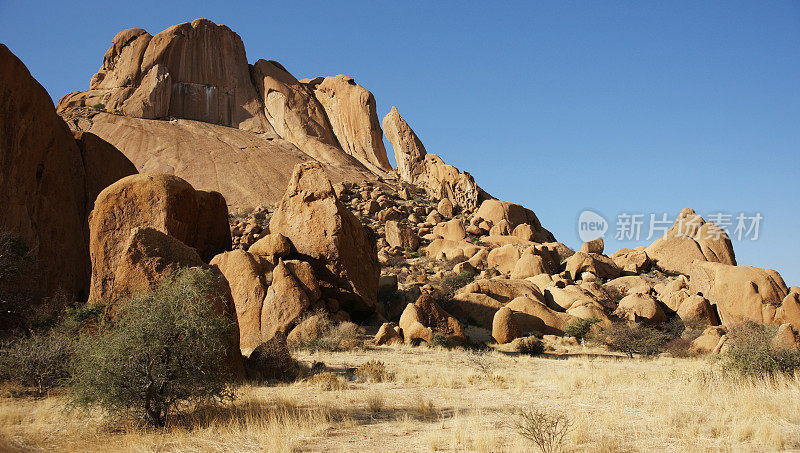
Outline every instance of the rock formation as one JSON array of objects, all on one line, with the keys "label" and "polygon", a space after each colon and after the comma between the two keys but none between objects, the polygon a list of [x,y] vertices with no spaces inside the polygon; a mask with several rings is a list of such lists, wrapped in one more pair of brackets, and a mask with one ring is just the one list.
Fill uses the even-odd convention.
[{"label": "rock formation", "polygon": [[115,289],[115,277],[123,248],[133,229],[148,227],[162,232],[195,249],[201,258],[208,261],[215,255],[231,248],[230,230],[227,221],[227,210],[223,199],[217,194],[197,191],[185,181],[174,176],[137,174],[126,177],[103,190],[97,198],[94,209],[89,217],[92,272],[90,298],[92,303],[107,302],[117,297],[118,293]]},{"label": "rock formation", "polygon": [[338,199],[330,182],[327,178],[321,164],[312,162],[297,165],[282,200],[278,205],[270,222],[270,232],[283,234],[291,241],[298,253],[311,261],[319,280],[328,284],[324,291],[336,298],[351,315],[366,317],[375,312],[378,284],[379,268],[374,237]]},{"label": "rock formation", "polygon": [[89,91],[68,94],[59,103],[58,110],[101,105],[109,111],[120,111],[128,116],[153,119],[168,116],[230,126],[254,132],[272,132],[251,80],[243,43],[238,35],[223,25],[217,25],[207,19],[198,19],[192,22],[173,26],[153,36],[141,29],[124,30],[115,36],[99,71],[91,79]]},{"label": "rock formation", "polygon": [[716,262],[736,266],[736,260],[731,242],[726,233],[712,222],[707,222],[693,210],[688,208],[682,210],[672,227],[662,236],[645,249],[647,256],[654,260],[656,267],[668,273],[680,274],[689,274],[694,260]]},{"label": "rock formation", "polygon": [[352,78],[344,75],[339,75],[328,77],[319,77],[312,80],[308,79],[301,80],[313,91],[315,97],[323,106],[338,141],[344,151],[378,174],[392,170],[382,139],[382,131],[377,116],[375,99],[372,93],[356,83]]},{"label": "rock formation", "polygon": [[87,296],[90,276],[87,216],[97,193],[110,183],[135,171],[118,151],[95,137],[79,136],[77,142],[62,119],[58,117],[48,93],[31,75],[23,63],[0,43],[0,151],[0,227],[21,238],[33,252],[43,268],[43,288],[48,294],[61,288],[80,300]]}]

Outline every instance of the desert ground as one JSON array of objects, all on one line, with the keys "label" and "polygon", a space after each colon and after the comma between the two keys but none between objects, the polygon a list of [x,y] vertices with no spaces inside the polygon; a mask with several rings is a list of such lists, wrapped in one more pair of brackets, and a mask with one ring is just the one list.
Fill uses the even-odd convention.
[{"label": "desert ground", "polygon": [[[303,363],[323,362],[339,379],[314,379],[276,386],[243,386],[232,403],[198,409],[174,418],[166,430],[160,431],[106,418],[100,414],[65,410],[63,397],[56,394],[40,399],[4,396],[0,401],[0,446],[7,451],[329,451],[540,451],[517,431],[520,409],[537,408],[567,416],[570,427],[562,447],[567,451],[772,451],[800,449],[800,379],[787,377],[742,380],[717,374],[709,358],[663,358],[645,359],[596,354],[593,349],[573,348],[570,355],[532,357],[509,352],[398,346],[394,347],[371,347],[342,352],[302,352],[295,355]],[[347,372],[371,359],[384,362],[387,374],[384,382],[366,382]]]}]

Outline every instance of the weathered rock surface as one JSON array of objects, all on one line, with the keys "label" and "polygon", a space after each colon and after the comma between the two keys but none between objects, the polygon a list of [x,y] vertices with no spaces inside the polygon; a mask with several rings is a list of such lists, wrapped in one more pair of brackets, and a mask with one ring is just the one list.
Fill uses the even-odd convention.
[{"label": "weathered rock surface", "polygon": [[[249,210],[257,206],[273,204],[280,200],[296,164],[309,160],[310,156],[289,142],[273,134],[258,134],[223,126],[184,119],[160,121],[100,113],[93,115],[85,129],[115,146],[143,173],[167,173],[181,177],[198,189],[221,192],[234,213]],[[364,180],[375,177],[358,163],[351,165],[325,165],[326,175],[335,182]],[[331,155],[327,161],[337,162],[340,156],[350,160],[341,150],[335,150],[339,157]]]},{"label": "weathered rock surface", "polygon": [[493,199],[489,199],[482,202],[476,214],[479,217],[493,225],[498,225],[502,221],[507,222],[508,228],[511,232],[520,224],[527,224],[531,226],[534,232],[533,237],[534,242],[542,243],[555,241],[554,236],[542,226],[534,212],[517,204]]},{"label": "weathered rock surface", "polygon": [[640,293],[633,293],[620,300],[618,307],[614,314],[621,318],[626,319],[632,322],[640,322],[650,324],[658,324],[666,321],[666,315],[656,299],[649,295]]},{"label": "weathered rock surface", "polygon": [[80,300],[88,294],[90,272],[87,216],[99,191],[120,177],[135,173],[116,149],[103,143],[95,137],[79,136],[77,142],[62,119],[58,117],[47,92],[30,74],[25,65],[4,46],[0,44],[0,151],[0,226],[22,239],[31,249],[43,268],[42,290],[48,293],[61,289]]},{"label": "weathered rock surface", "polygon": [[350,315],[362,319],[372,314],[377,306],[378,281],[380,273],[375,239],[372,233],[363,227],[359,221],[337,198],[330,182],[327,178],[321,164],[312,162],[297,165],[283,198],[276,208],[270,223],[270,232],[283,234],[290,240],[299,254],[307,258],[314,266],[315,274],[322,284],[324,293],[336,298]]},{"label": "weathered rock surface", "polygon": [[382,123],[384,133],[394,150],[398,173],[404,181],[414,184],[419,184],[427,179],[425,161],[426,149],[420,140],[404,119],[400,115],[397,109],[394,105],[390,111],[383,119]]},{"label": "weathered rock surface", "polygon": [[55,289],[61,287],[74,293],[85,291],[88,278],[88,254],[85,245],[85,227],[81,219],[85,212],[84,183],[85,175],[77,145],[63,122],[54,112],[48,93],[30,74],[25,65],[4,46],[0,44],[0,155],[0,203],[2,207],[0,225],[15,234],[34,250],[43,263],[47,289]]},{"label": "weathered rock surface", "polygon": [[262,342],[261,333],[261,309],[267,292],[261,268],[251,254],[242,250],[239,249],[225,252],[214,257],[209,264],[217,266],[229,283],[235,307],[239,329],[240,347],[241,351],[252,351]]},{"label": "weathered rock surface", "polygon": [[198,19],[192,22],[173,26],[153,36],[140,29],[123,30],[113,40],[113,45],[106,54],[102,68],[92,78],[89,91],[68,94],[59,102],[58,110],[102,104],[109,111],[123,111],[126,115],[147,118],[157,118],[165,116],[190,119],[229,126],[260,133],[273,131],[267,119],[252,82],[243,44],[239,36],[224,25],[218,25],[206,19]]},{"label": "weathered rock surface", "polygon": [[195,249],[201,258],[210,260],[215,255],[231,248],[231,239],[224,199],[218,194],[197,191],[185,181],[174,176],[137,174],[126,177],[103,190],[96,200],[94,209],[89,217],[92,272],[90,302],[95,303],[114,299],[114,276],[119,262],[121,250],[132,230],[138,227],[150,227],[162,232]]},{"label": "weathered rock surface", "polygon": [[516,324],[512,310],[507,307],[501,307],[494,315],[492,323],[492,338],[499,344],[507,344],[520,336],[519,328]]},{"label": "weathered rock surface", "polygon": [[[689,280],[690,289],[694,292],[699,292],[714,305],[723,325],[732,326],[748,321],[759,323],[770,324],[776,320],[776,314],[789,291],[780,275],[775,270],[724,264],[715,262],[695,261],[691,269]],[[800,325],[800,318],[795,318],[782,311],[782,319],[778,322]]]},{"label": "weathered rock surface", "polygon": [[370,92],[358,84],[350,77],[342,75],[327,77],[320,77],[312,80],[306,79],[300,80],[307,85],[324,108],[334,133],[342,149],[348,154],[354,157],[370,169],[379,173],[392,170],[384,147],[381,127],[377,116],[375,99]]},{"label": "weathered rock surface", "polygon": [[682,210],[672,227],[662,236],[645,249],[647,256],[654,260],[656,267],[668,273],[689,275],[694,260],[701,261],[715,262],[736,266],[736,260],[731,242],[726,233],[712,222],[707,222],[693,210],[688,208]]}]

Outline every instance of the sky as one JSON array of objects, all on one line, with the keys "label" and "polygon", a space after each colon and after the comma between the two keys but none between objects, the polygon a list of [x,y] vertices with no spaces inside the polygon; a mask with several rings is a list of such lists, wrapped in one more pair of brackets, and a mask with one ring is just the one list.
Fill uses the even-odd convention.
[{"label": "sky", "polygon": [[[394,104],[430,151],[470,174],[491,195],[529,207],[559,240],[575,248],[581,245],[577,219],[589,209],[607,220],[606,252],[648,244],[652,217],[673,221],[680,210],[689,206],[705,216],[721,214],[734,234],[740,214],[746,229],[758,225],[733,241],[738,264],[777,269],[788,285],[800,285],[800,63],[800,1],[617,2],[380,2],[163,2],[53,2],[0,0],[0,37],[56,100],[68,92],[86,89],[115,33],[136,26],[154,34],[172,25],[202,17],[227,25],[242,37],[250,63],[262,58],[277,60],[298,78],[346,74],[374,93],[381,119]],[[619,219],[642,214],[638,242]]]}]

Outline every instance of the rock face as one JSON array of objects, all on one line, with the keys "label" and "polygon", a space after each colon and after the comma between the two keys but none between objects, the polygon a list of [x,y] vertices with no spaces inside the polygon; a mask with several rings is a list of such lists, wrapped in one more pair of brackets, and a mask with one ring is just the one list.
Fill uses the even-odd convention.
[{"label": "rock face", "polygon": [[251,80],[243,43],[238,35],[223,25],[217,25],[207,19],[198,19],[192,22],[175,25],[153,36],[141,29],[124,30],[115,36],[112,47],[106,53],[101,69],[92,78],[89,91],[69,94],[59,102],[59,110],[101,104],[109,111],[121,111],[127,115],[145,118],[157,118],[169,116],[225,125],[255,132],[271,132],[272,128],[267,120]]},{"label": "rock face", "polygon": [[358,84],[350,77],[342,75],[327,77],[321,77],[311,80],[305,79],[301,80],[313,91],[315,97],[322,105],[330,121],[332,128],[341,147],[346,153],[354,157],[373,171],[384,172],[392,170],[383,144],[381,128],[377,116],[375,99],[370,92]]},{"label": "rock face", "polygon": [[315,300],[304,290],[304,286],[293,272],[281,261],[273,271],[273,280],[268,290],[261,309],[261,338],[270,338],[277,332],[288,335],[290,329],[295,325],[301,316]]},{"label": "rock face", "polygon": [[90,213],[93,208],[95,200],[101,191],[115,182],[127,176],[139,173],[134,164],[129,160],[114,146],[90,132],[74,132],[74,137],[78,146],[86,172],[86,212]]},{"label": "rock face", "polygon": [[115,276],[122,249],[133,228],[149,227],[162,232],[195,249],[202,259],[210,259],[215,255],[231,248],[231,240],[224,200],[219,194],[197,191],[184,180],[171,175],[149,175],[141,174],[126,177],[103,190],[97,198],[94,209],[89,218],[92,273],[89,301],[95,303],[114,299]]},{"label": "rock face", "polygon": [[320,162],[337,167],[353,167],[367,171],[358,159],[341,151],[338,141],[322,105],[306,84],[300,82],[276,61],[258,60],[251,69],[251,74],[260,98],[264,105],[267,118],[277,134]]},{"label": "rock face", "polygon": [[712,222],[707,222],[693,210],[688,208],[682,210],[672,227],[667,231],[665,235],[652,243],[646,250],[646,255],[655,261],[656,267],[668,273],[689,275],[693,260],[715,262],[736,266],[736,260],[731,242],[726,233]]},{"label": "rock face", "polygon": [[542,243],[555,241],[554,236],[542,226],[534,212],[517,204],[493,199],[489,199],[482,202],[476,214],[480,218],[488,222],[493,226],[498,225],[505,221],[509,232],[513,232],[516,227],[521,224],[526,224],[530,225],[534,232],[533,237],[534,242]]},{"label": "rock face", "polygon": [[398,174],[405,181],[413,184],[417,184],[425,178],[426,172],[425,163],[426,149],[418,137],[406,122],[400,115],[396,107],[394,105],[390,111],[383,119],[383,130],[388,140],[392,145],[394,151]]},{"label": "rock face", "polygon": [[30,74],[25,65],[0,43],[0,212],[0,228],[6,229],[23,240],[33,251],[43,268],[42,290],[49,293],[61,288],[80,300],[88,294],[90,267],[89,263],[87,215],[98,192],[117,179],[136,172],[118,151],[95,137],[79,136],[77,142],[62,119],[57,116],[48,93]]},{"label": "rock face", "polygon": [[748,321],[770,324],[776,320],[776,313],[781,313],[782,323],[790,323],[795,326],[800,325],[800,319],[785,315],[781,305],[789,291],[781,276],[774,270],[740,266],[735,266],[719,263],[695,261],[689,280],[691,290],[702,294],[715,307],[723,325],[732,326]]},{"label": "rock face", "polygon": [[380,269],[374,235],[362,226],[358,220],[337,198],[331,184],[320,163],[310,162],[297,165],[283,198],[276,208],[270,223],[270,232],[280,233],[289,238],[298,253],[314,265],[314,270],[323,288],[323,293],[337,299],[346,311],[357,318],[370,316],[377,308],[377,294]]},{"label": "rock face", "polygon": [[[87,130],[114,145],[143,173],[160,173],[173,174],[186,180],[196,188],[220,192],[224,196],[232,211],[248,210],[260,205],[273,204],[281,198],[295,165],[311,158],[291,143],[273,134],[258,135],[224,126],[181,119],[168,122],[126,117],[99,112],[92,117]],[[356,162],[352,165],[326,165],[326,172],[333,181],[360,181],[374,176]],[[355,161],[340,150],[334,150],[343,159]],[[327,161],[337,161],[337,156],[332,156]]]},{"label": "rock face", "polygon": [[225,252],[213,258],[209,264],[217,266],[229,283],[233,300],[235,306],[239,329],[240,349],[246,351],[255,349],[261,342],[261,311],[263,302],[266,296],[266,288],[261,269],[256,260],[248,252],[239,249]]}]

